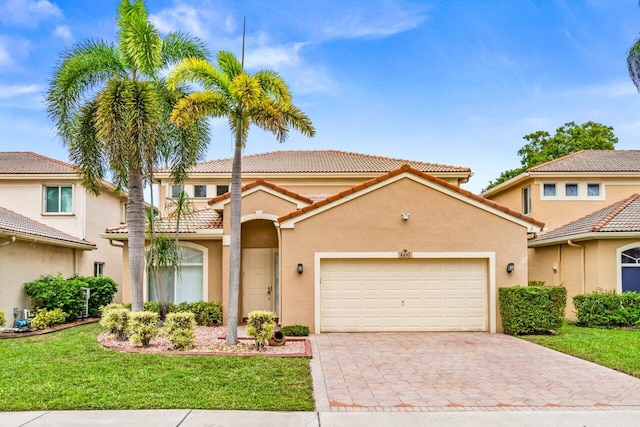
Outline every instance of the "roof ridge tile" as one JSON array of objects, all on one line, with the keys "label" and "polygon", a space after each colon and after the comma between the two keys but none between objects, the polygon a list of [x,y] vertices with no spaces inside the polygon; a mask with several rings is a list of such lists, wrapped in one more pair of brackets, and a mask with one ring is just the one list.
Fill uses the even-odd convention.
[{"label": "roof ridge tile", "polygon": [[615,202],[621,204],[618,206],[607,215],[597,222],[590,230],[592,232],[598,232],[607,224],[613,219],[617,216],[639,197],[639,194],[636,193],[621,202]]}]

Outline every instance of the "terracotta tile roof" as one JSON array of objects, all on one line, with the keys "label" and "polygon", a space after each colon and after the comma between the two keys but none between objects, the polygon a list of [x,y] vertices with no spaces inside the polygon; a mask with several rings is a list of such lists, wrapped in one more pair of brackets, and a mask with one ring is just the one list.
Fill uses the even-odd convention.
[{"label": "terracotta tile roof", "polygon": [[[208,208],[204,208],[195,211],[194,213],[186,217],[180,219],[180,234],[195,233],[200,230],[222,229],[223,225],[223,221],[222,216],[212,209]],[[176,217],[166,217],[155,221],[156,231],[160,233],[175,233]],[[104,231],[109,234],[126,234],[128,231],[128,226],[126,224],[112,228],[108,228]]]},{"label": "terracotta tile roof", "polygon": [[281,222],[299,216],[337,200],[389,179],[404,172],[408,172],[456,192],[468,198],[476,201],[542,228],[545,224],[519,212],[510,209],[493,201],[451,184],[443,180],[413,168],[409,165],[405,164],[399,168],[395,169],[380,176],[348,189],[293,212],[279,218],[278,221]]},{"label": "terracotta tile roof", "polygon": [[0,152],[0,174],[75,174],[76,170],[73,165],[54,159],[31,152]]},{"label": "terracotta tile roof", "polygon": [[[274,184],[264,180],[265,179],[259,179],[257,180],[245,185],[241,188],[241,192],[260,186],[264,186],[270,188],[283,194],[293,198],[304,202],[310,204],[314,201],[307,197],[300,195],[285,188]],[[231,193],[227,192],[210,200],[208,203],[211,205],[229,198],[231,197]]]},{"label": "terracotta tile roof", "polygon": [[31,236],[35,238],[39,237],[58,241],[62,243],[70,243],[87,247],[87,249],[96,248],[95,244],[70,235],[61,231],[14,212],[0,206],[0,230],[9,234],[14,233],[22,235]]},{"label": "terracotta tile roof", "polygon": [[[416,169],[426,172],[456,172],[471,173],[469,168],[414,161],[333,150],[288,150],[242,156],[242,173],[367,173],[383,173],[407,164]],[[233,158],[200,162],[190,169],[190,173],[231,173]],[[166,168],[161,170],[163,172],[167,172]]]},{"label": "terracotta tile roof", "polygon": [[640,232],[640,197],[637,193],[628,198],[613,204],[539,236],[531,242],[541,242],[590,233]]},{"label": "terracotta tile roof", "polygon": [[529,168],[527,172],[640,172],[640,150],[582,150],[554,160]]}]

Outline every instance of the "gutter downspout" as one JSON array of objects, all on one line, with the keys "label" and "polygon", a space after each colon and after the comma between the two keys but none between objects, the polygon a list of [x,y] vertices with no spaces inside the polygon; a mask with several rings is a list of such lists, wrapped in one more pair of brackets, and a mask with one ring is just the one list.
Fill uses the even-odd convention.
[{"label": "gutter downspout", "polygon": [[14,243],[16,240],[16,236],[10,236],[8,241],[1,243],[0,242],[0,247],[7,246]]},{"label": "gutter downspout", "polygon": [[574,243],[570,240],[567,240],[567,244],[572,247],[580,248],[581,250],[581,272],[582,290],[582,294],[586,294],[586,271],[585,252],[585,248],[583,245],[579,245]]},{"label": "gutter downspout", "polygon": [[120,244],[119,245],[114,243],[114,240],[110,239],[109,240],[110,247],[111,246],[119,248],[123,248],[124,247],[124,243]]}]

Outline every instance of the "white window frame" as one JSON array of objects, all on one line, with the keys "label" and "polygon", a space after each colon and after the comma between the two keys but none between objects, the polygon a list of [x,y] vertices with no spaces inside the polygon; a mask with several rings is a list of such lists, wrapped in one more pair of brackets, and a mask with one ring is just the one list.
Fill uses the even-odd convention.
[{"label": "white window frame", "polygon": [[[571,180],[573,181],[555,181],[539,182],[540,188],[540,200],[549,201],[600,201],[605,200],[605,186],[601,181],[600,183],[594,182],[578,182]],[[588,196],[588,185],[599,185],[600,189],[600,196]],[[544,193],[544,185],[555,185],[556,189],[556,196],[546,196]],[[577,196],[568,196],[566,192],[567,185],[577,185]]]},{"label": "white window frame", "polygon": [[531,186],[527,186],[522,188],[522,213],[526,215],[531,213],[532,209],[531,207],[532,203],[531,192]]},{"label": "white window frame", "polygon": [[[603,189],[604,187],[602,183],[587,183],[586,186],[586,197],[589,199],[601,199],[603,195]],[[593,195],[589,195],[589,186],[598,186],[598,195],[594,196]]]},{"label": "white window frame", "polygon": [[[209,261],[208,254],[208,248],[204,246],[192,242],[184,241],[179,241],[179,247],[185,247],[197,250],[203,253],[203,261],[202,266],[203,278],[202,289],[203,301],[209,301],[208,296],[208,265]],[[144,302],[149,301],[149,289],[147,269],[145,267],[144,271],[143,290],[143,298]],[[148,245],[145,250],[149,249]]]},{"label": "white window frame", "polygon": [[[45,184],[42,188],[42,215],[55,216],[73,216],[75,211],[75,200],[76,198],[75,185],[71,184]],[[58,211],[52,212],[47,211],[47,192],[49,188],[58,188]],[[71,188],[71,212],[60,212],[61,194],[61,188]]]},{"label": "white window frame", "polygon": [[103,276],[104,276],[104,271],[105,263],[103,262],[94,262],[94,277]]},{"label": "white window frame", "polygon": [[[565,197],[569,198],[576,199],[580,197],[580,186],[578,183],[570,182],[569,182],[564,184],[565,193]],[[576,190],[576,194],[574,195],[569,195],[567,190],[569,186],[575,186]]]},{"label": "white window frame", "polygon": [[[633,264],[623,264],[621,259],[622,257],[622,253],[627,250],[635,248],[640,247],[640,240],[632,243],[625,245],[616,249],[616,259],[617,281],[617,293],[622,293],[622,269],[623,265],[627,267],[631,267],[635,265]],[[640,264],[635,264],[638,267],[640,267]]]},{"label": "white window frame", "polygon": [[[230,191],[230,184],[216,184],[216,197],[226,193]],[[226,191],[222,191],[222,192],[219,191],[219,187],[227,187]]]},{"label": "white window frame", "polygon": [[[209,197],[209,186],[205,184],[194,184],[193,187],[193,198],[203,199]],[[205,195],[203,196],[197,196],[196,193],[196,187],[204,187],[205,189]]]}]

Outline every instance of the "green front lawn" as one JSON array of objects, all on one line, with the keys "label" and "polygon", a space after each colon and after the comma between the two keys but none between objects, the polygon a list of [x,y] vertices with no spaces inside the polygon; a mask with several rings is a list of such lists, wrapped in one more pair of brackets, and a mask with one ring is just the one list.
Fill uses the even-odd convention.
[{"label": "green front lawn", "polygon": [[570,324],[565,324],[559,331],[559,335],[533,335],[519,337],[525,340],[605,366],[631,375],[640,378],[640,331],[632,330],[589,328],[580,327]]},{"label": "green front lawn", "polygon": [[0,411],[94,409],[140,409],[181,408],[292,411],[314,410],[314,403],[309,360],[302,358],[287,358],[216,356],[173,356],[126,353],[104,348],[96,341],[101,326],[90,324],[50,334],[25,338],[0,340]]}]

